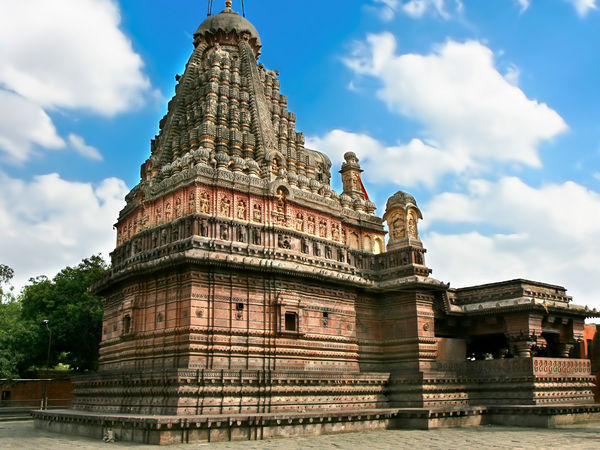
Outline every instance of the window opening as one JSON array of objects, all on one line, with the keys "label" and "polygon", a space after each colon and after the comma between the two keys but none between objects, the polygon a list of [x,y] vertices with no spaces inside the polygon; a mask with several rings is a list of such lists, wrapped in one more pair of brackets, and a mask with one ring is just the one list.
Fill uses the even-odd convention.
[{"label": "window opening", "polygon": [[285,331],[297,331],[297,319],[296,321],[297,316],[295,313],[291,313],[287,312],[289,313],[285,313]]}]

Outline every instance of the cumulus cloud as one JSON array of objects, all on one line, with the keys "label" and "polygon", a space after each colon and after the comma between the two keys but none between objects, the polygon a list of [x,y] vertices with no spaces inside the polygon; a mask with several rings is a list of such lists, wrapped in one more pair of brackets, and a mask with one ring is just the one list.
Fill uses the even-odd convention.
[{"label": "cumulus cloud", "polygon": [[545,104],[527,97],[523,91],[509,81],[514,81],[515,66],[509,76],[503,76],[495,66],[494,53],[480,42],[472,41],[461,43],[450,40],[438,46],[429,54],[398,54],[396,38],[389,32],[368,35],[366,41],[357,45],[352,55],[345,59],[346,65],[358,75],[374,77],[382,83],[376,95],[391,111],[422,122],[425,128],[426,140],[436,142],[439,148],[462,161],[468,166],[476,166],[485,161],[515,162],[535,167],[541,166],[538,150],[539,143],[553,138],[567,129],[567,125],[559,114]]},{"label": "cumulus cloud", "polygon": [[15,286],[22,287],[30,277],[43,274],[52,276],[59,270],[67,265],[76,264],[83,258],[102,251],[105,255],[115,247],[115,233],[112,227],[124,202],[123,198],[128,189],[122,180],[115,178],[108,178],[97,184],[67,181],[55,173],[37,176],[30,181],[10,177],[0,172],[0,233],[3,237],[0,241],[0,253],[3,264],[7,264],[15,270]]},{"label": "cumulus cloud", "polygon": [[15,93],[0,89],[0,155],[3,154],[3,159],[16,163],[24,163],[35,151],[35,146],[38,145],[50,149],[58,149],[65,146],[64,140],[59,136],[51,119],[41,107],[25,98]]},{"label": "cumulus cloud", "polygon": [[4,89],[1,94],[5,98],[11,95],[10,102],[0,101],[0,116],[10,116],[14,112],[10,106],[18,103],[17,116],[22,117],[27,111],[32,113],[21,132],[7,130],[8,126],[0,125],[0,148],[14,161],[26,161],[35,147],[54,148],[64,146],[64,142],[57,135],[49,113],[56,110],[82,110],[105,116],[113,116],[141,105],[146,96],[153,94],[150,83],[143,71],[143,60],[133,49],[131,42],[119,27],[121,19],[117,3],[112,0],[29,0],[25,1],[5,1],[0,3],[0,89]]},{"label": "cumulus cloud", "polygon": [[86,158],[93,160],[100,161],[103,159],[102,155],[98,149],[92,146],[88,145],[82,137],[72,133],[68,137],[69,143],[75,151]]},{"label": "cumulus cloud", "polygon": [[368,135],[335,129],[322,136],[307,137],[307,146],[326,153],[332,160],[334,166],[342,164],[344,152],[353,151],[358,155],[361,161],[361,165],[365,171],[365,178],[372,183],[393,183],[404,186],[416,186],[421,185],[432,188],[438,179],[446,173],[458,171],[463,166],[462,162],[432,145],[426,143],[419,139],[413,139],[407,143],[390,146],[385,145]]},{"label": "cumulus cloud", "polygon": [[143,96],[150,88],[150,82],[143,72],[143,60],[133,49],[131,42],[119,28],[120,16],[117,4],[111,0],[29,0],[24,2],[12,1],[2,3],[0,21],[0,83],[45,108],[83,108],[108,116],[125,111],[142,102]]},{"label": "cumulus cloud", "polygon": [[[574,182],[546,185],[536,189],[515,177],[504,177],[497,181],[475,180],[470,182],[465,192],[441,193],[422,207],[424,218],[422,238],[428,250],[428,265],[434,268],[436,278],[451,281],[455,287],[516,278],[525,278],[566,286],[577,302],[600,308],[600,301],[597,297],[597,256],[600,252],[600,194]],[[457,227],[462,231],[443,233],[439,231],[443,227]]]}]

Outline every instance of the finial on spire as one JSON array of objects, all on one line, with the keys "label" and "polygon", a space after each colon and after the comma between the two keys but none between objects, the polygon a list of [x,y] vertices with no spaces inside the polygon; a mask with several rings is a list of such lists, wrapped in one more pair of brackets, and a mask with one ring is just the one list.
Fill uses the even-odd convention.
[{"label": "finial on spire", "polygon": [[232,1],[230,0],[226,0],[225,4],[226,8],[231,8],[232,6]]}]

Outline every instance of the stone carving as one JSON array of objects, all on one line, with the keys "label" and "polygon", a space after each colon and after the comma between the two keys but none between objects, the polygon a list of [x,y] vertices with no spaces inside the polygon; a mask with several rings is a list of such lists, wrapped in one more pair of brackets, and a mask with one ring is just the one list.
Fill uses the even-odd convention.
[{"label": "stone carving", "polygon": [[196,211],[196,200],[195,193],[193,192],[191,192],[188,199],[188,213],[195,213]]},{"label": "stone carving", "polygon": [[390,237],[394,240],[404,239],[406,237],[405,222],[405,215],[403,211],[399,211],[393,215],[389,222],[390,228]]},{"label": "stone carving", "polygon": [[285,235],[279,234],[278,237],[278,245],[280,248],[287,249],[291,249],[291,241],[290,237]]},{"label": "stone carving", "polygon": [[283,214],[285,213],[286,201],[286,192],[281,188],[280,187],[277,191],[277,199],[276,208],[277,212]]},{"label": "stone carving", "polygon": [[418,238],[418,234],[417,227],[416,219],[414,213],[411,212],[409,215],[408,222],[408,231],[409,237],[414,238]]},{"label": "stone carving", "polygon": [[331,234],[332,240],[337,241],[339,241],[340,238],[339,225],[335,224],[336,225],[332,225],[331,232]]},{"label": "stone carving", "polygon": [[224,197],[221,199],[220,206],[220,215],[226,217],[230,217],[231,215],[231,201],[228,197]]},{"label": "stone carving", "polygon": [[238,203],[237,208],[237,218],[241,220],[245,220],[246,218],[246,205],[244,201],[242,200],[241,199]]},{"label": "stone carving", "polygon": [[180,197],[178,197],[175,202],[175,206],[174,210],[175,218],[177,218],[181,217],[183,211],[182,210],[182,198]]},{"label": "stone carving", "polygon": [[303,214],[299,213],[296,216],[296,230],[301,232],[304,231],[304,218]]},{"label": "stone carving", "polygon": [[307,220],[307,232],[314,235],[315,233],[315,219],[313,216],[309,216]]},{"label": "stone carving", "polygon": [[327,222],[323,220],[322,220],[320,221],[319,222],[319,236],[325,238],[327,237]]},{"label": "stone carving", "polygon": [[204,192],[203,191],[200,195],[200,212],[204,214],[209,214],[210,212],[210,197],[208,193]]},{"label": "stone carving", "polygon": [[261,205],[255,204],[253,206],[253,220],[256,222],[262,222],[262,209]]},{"label": "stone carving", "polygon": [[172,214],[172,206],[170,201],[167,201],[165,207],[165,221],[168,222],[171,220]]}]

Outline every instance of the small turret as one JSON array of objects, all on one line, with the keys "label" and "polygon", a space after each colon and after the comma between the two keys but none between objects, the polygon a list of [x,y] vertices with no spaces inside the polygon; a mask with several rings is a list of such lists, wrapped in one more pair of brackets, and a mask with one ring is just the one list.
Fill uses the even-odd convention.
[{"label": "small turret", "polygon": [[361,173],[364,171],[360,168],[359,161],[354,152],[348,152],[344,154],[345,163],[343,163],[340,171],[343,185],[343,193],[354,199],[358,198],[363,200],[367,200],[361,179]]},{"label": "small turret", "polygon": [[419,237],[417,224],[418,219],[422,219],[422,215],[413,196],[402,191],[399,191],[387,200],[386,209],[383,219],[387,222],[389,229],[389,235],[388,250],[409,246],[423,247]]}]

